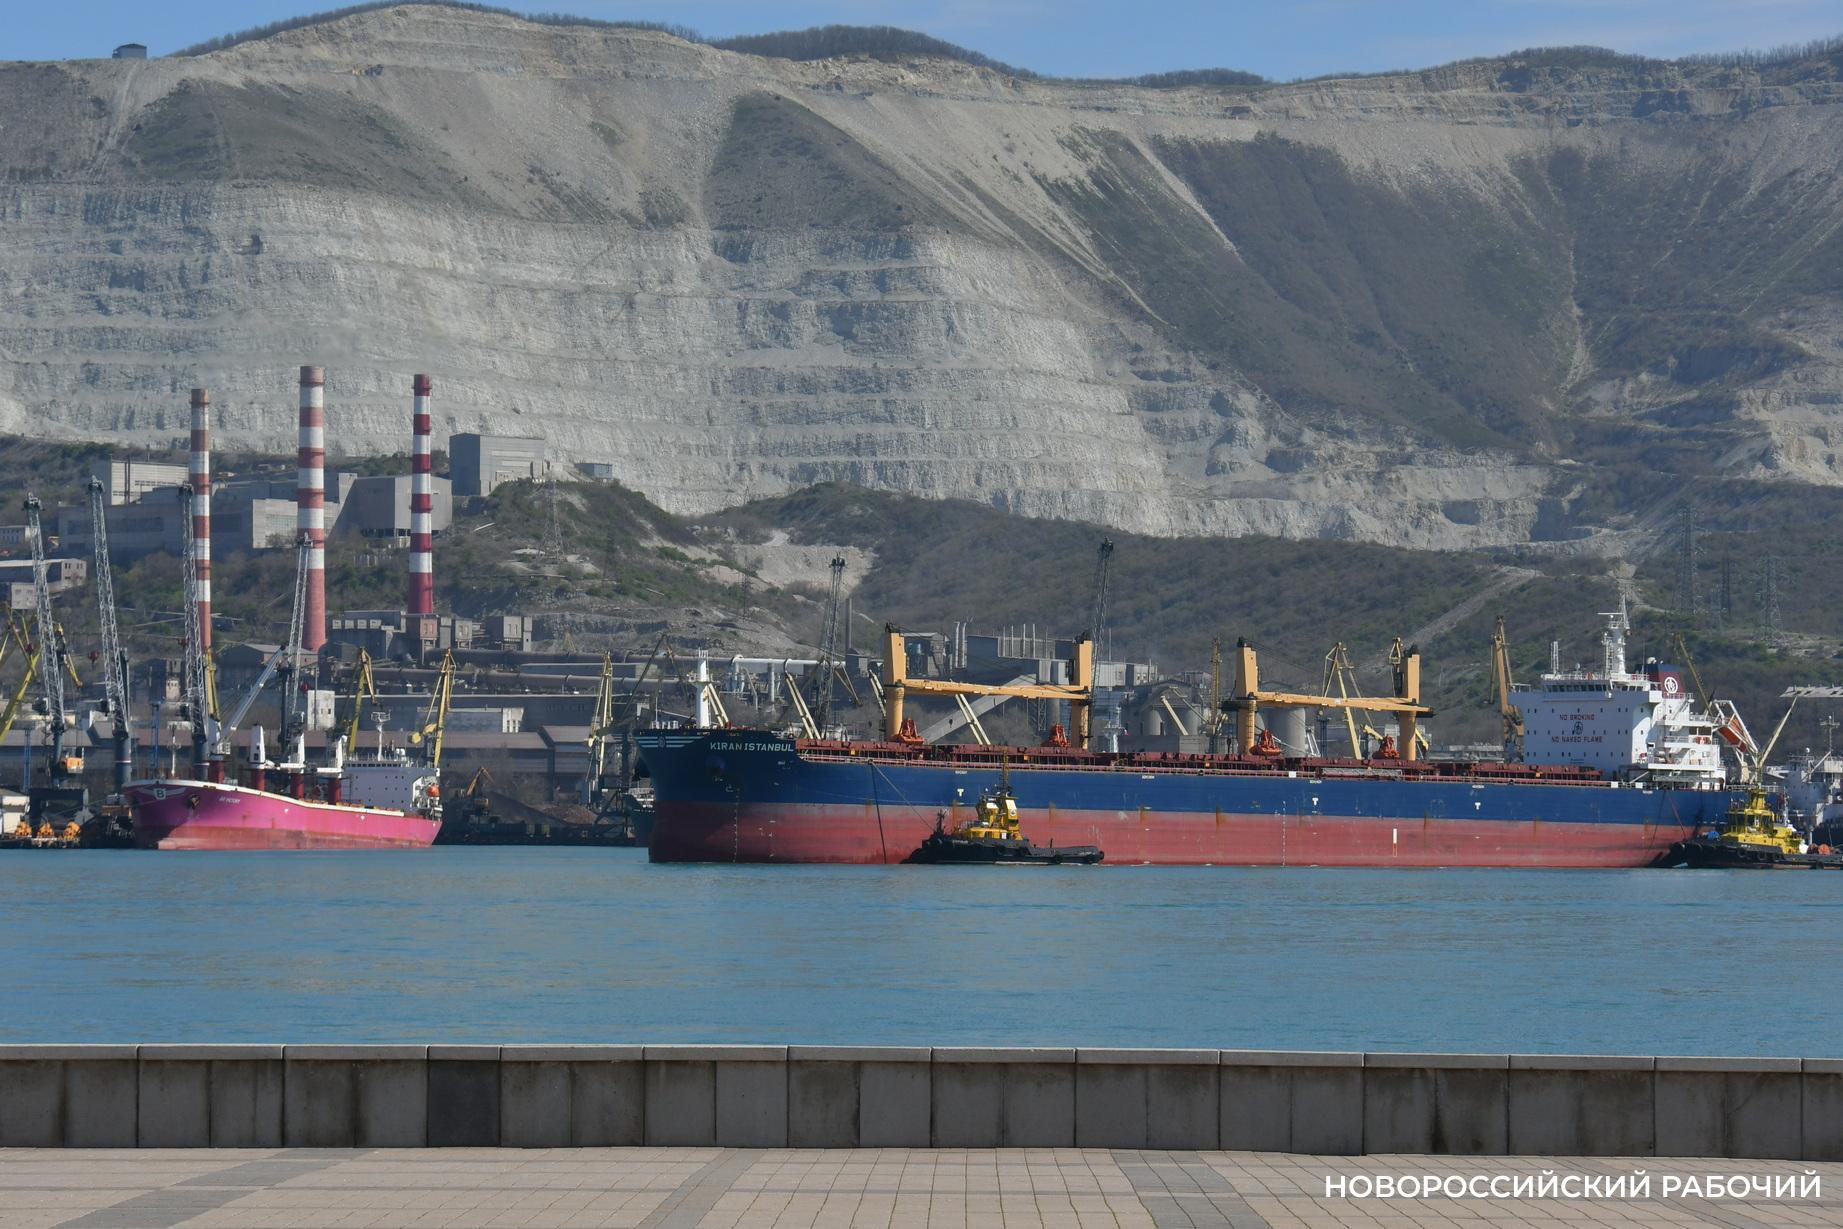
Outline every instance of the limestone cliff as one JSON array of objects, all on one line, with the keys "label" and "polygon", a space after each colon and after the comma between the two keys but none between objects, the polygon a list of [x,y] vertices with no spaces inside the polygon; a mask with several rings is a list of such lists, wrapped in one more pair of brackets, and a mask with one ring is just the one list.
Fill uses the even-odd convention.
[{"label": "limestone cliff", "polygon": [[211,386],[225,442],[284,449],[293,438],[293,366],[328,366],[329,443],[351,453],[405,448],[409,374],[435,372],[438,429],[543,434],[568,458],[611,460],[621,478],[672,510],[698,513],[829,478],[1170,535],[1254,532],[1439,548],[1616,535],[1685,476],[1732,474],[1831,485],[1843,423],[1843,70],[1834,59],[1768,69],[1630,65],[1572,69],[1515,61],[1234,92],[1032,82],[946,60],[789,62],[722,51],[649,31],[543,26],[470,10],[382,9],[192,58],[0,64],[0,431],[162,442],[184,434],[187,386]]}]

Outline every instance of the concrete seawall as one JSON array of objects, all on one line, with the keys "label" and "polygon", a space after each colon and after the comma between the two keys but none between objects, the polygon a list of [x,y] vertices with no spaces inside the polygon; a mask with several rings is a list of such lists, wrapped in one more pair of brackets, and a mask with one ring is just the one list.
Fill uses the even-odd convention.
[{"label": "concrete seawall", "polygon": [[1082,1147],[1269,1151],[1332,1155],[1384,1153],[1658,1156],[1843,1160],[1843,1059],[1340,1053],[1136,1049],[633,1045],[629,1046],[53,1045],[0,1047],[0,1146],[142,1147],[701,1146],[768,1147]]}]

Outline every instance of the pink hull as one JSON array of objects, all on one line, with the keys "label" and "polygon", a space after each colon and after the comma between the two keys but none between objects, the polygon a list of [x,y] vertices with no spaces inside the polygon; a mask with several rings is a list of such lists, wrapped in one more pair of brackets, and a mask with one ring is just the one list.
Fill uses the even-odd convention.
[{"label": "pink hull", "polygon": [[440,829],[440,821],[419,814],[302,800],[239,786],[192,781],[165,780],[131,783],[126,789],[132,807],[133,835],[138,847],[181,850],[346,849],[430,846]]},{"label": "pink hull", "polygon": [[[1108,864],[1384,867],[1638,867],[1653,864],[1686,831],[1674,825],[1480,821],[1451,818],[1410,820],[1164,812],[1146,822],[1129,812],[1019,808],[1023,830],[1036,845],[1099,845]],[[649,853],[658,862],[902,863],[934,829],[936,810],[930,807],[753,804],[741,809],[731,806],[661,801]]]}]

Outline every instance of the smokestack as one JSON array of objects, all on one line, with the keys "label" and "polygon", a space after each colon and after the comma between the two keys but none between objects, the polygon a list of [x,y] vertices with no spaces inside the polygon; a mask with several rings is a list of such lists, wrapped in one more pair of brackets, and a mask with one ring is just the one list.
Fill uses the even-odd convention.
[{"label": "smokestack", "polygon": [[410,616],[433,616],[435,612],[433,589],[432,552],[433,512],[430,397],[433,383],[427,374],[413,376],[413,442],[410,499],[411,528],[406,610]]},{"label": "smokestack", "polygon": [[192,550],[196,568],[198,593],[195,635],[200,655],[209,655],[212,646],[210,516],[210,476],[209,395],[207,389],[195,388],[191,390],[191,424],[189,477],[192,494]]},{"label": "smokestack", "polygon": [[302,640],[303,651],[316,653],[326,641],[324,482],[324,369],[316,366],[302,366],[299,377],[298,477],[297,482],[297,535],[304,535],[309,542]]}]

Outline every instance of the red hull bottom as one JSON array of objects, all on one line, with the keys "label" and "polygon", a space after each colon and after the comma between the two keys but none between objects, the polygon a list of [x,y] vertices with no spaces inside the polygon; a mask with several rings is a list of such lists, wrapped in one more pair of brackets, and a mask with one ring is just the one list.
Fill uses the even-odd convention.
[{"label": "red hull bottom", "polygon": [[[1654,865],[1684,833],[1683,827],[1636,824],[1485,821],[1444,818],[1416,820],[1217,814],[1124,815],[1118,811],[1020,810],[1024,832],[1038,845],[1098,845],[1108,865],[1219,865],[1240,866],[1621,868]],[[936,810],[928,808],[856,805],[819,806],[754,804],[741,809],[719,805],[660,802],[649,857],[658,862],[897,864],[903,862],[934,829]]]}]

